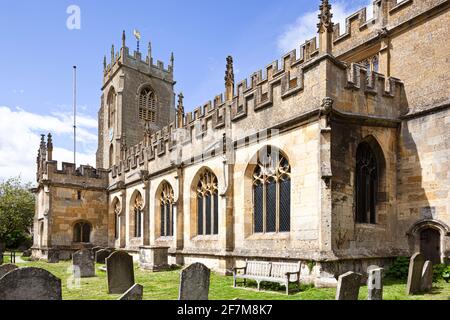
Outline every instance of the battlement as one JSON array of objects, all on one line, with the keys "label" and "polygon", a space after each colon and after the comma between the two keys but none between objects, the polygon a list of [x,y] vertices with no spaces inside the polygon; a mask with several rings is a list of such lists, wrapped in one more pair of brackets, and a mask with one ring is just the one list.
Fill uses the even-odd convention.
[{"label": "battlement", "polygon": [[362,90],[366,93],[374,95],[381,94],[386,97],[395,97],[396,90],[399,86],[403,86],[402,80],[392,77],[385,78],[385,75],[372,71],[368,71],[366,67],[360,64],[352,63],[347,70],[347,88],[351,89]]},{"label": "battlement", "polygon": [[[297,101],[304,101],[304,105],[298,105],[287,114],[280,115],[281,119],[285,121],[289,118],[309,111],[306,104],[310,104],[313,97],[321,101],[329,91],[331,96],[336,92],[345,91],[344,99],[357,101],[362,99],[373,100],[377,105],[373,109],[376,114],[382,107],[399,114],[399,104],[403,83],[398,79],[389,77],[373,72],[368,72],[363,65],[353,64],[348,65],[338,61],[330,55],[318,55],[317,47],[313,39],[302,46],[303,53],[297,58],[295,50],[283,56],[280,63],[275,61],[267,66],[264,72],[260,70],[251,74],[250,79],[244,79],[237,84],[233,97],[230,101],[224,101],[224,94],[216,95],[214,99],[209,101],[183,116],[180,127],[173,123],[152,134],[139,144],[132,147],[123,152],[119,164],[112,168],[112,178],[137,169],[142,170],[146,162],[151,162],[156,159],[164,157],[166,166],[176,155],[171,153],[177,150],[187,148],[195,149],[195,145],[199,139],[212,138],[216,140],[224,134],[226,128],[246,119],[252,119],[256,113],[264,114],[274,112],[280,107],[278,104],[293,98]],[[331,64],[337,81],[327,81],[327,64]],[[265,117],[275,123],[264,123],[265,129],[277,124],[272,116]],[[323,96],[316,97],[319,88],[323,89]],[[255,124],[254,130],[262,130],[264,127],[258,128]],[[315,105],[316,110],[319,111],[320,105]],[[336,106],[346,105],[342,104],[336,102]],[[308,88],[307,83],[313,85]]]},{"label": "battlement", "polygon": [[[170,63],[165,68],[164,62],[159,60],[154,61],[151,50],[151,43],[148,44],[148,50],[146,55],[143,56],[141,51],[133,51],[133,54],[130,54],[130,49],[125,44],[125,39],[123,38],[122,48],[117,53],[112,45],[111,52],[110,63],[107,64],[106,57],[105,55],[103,64],[104,68],[104,79],[107,79],[113,75],[120,66],[124,65],[133,68],[147,74],[158,74],[160,77],[169,81],[173,81],[174,61],[173,54],[172,54]],[[145,59],[142,58],[145,56]]]},{"label": "battlement", "polygon": [[74,163],[67,163],[63,162],[61,171],[58,168],[58,162],[53,160],[45,162],[45,168],[41,173],[39,181],[47,181],[52,184],[63,184],[73,186],[77,186],[81,188],[89,187],[90,188],[106,188],[108,184],[108,170],[96,169],[90,166],[81,165],[77,170]]},{"label": "battlement", "polygon": [[97,179],[105,179],[108,174],[108,170],[100,169],[96,169],[91,166],[81,165],[77,170],[75,164],[71,163],[62,162],[62,168],[60,171],[58,168],[58,161],[47,161],[47,174],[49,175],[53,174],[62,175],[70,175],[82,178]]},{"label": "battlement", "polygon": [[344,27],[338,23],[335,24],[333,30],[333,54],[337,56],[373,38],[378,37],[391,30],[403,23],[414,18],[419,15],[426,12],[435,7],[449,1],[447,0],[433,0],[429,1],[409,0],[373,0],[373,17],[368,19],[368,12],[366,7],[360,9],[346,18]]},{"label": "battlement", "polygon": [[41,135],[41,142],[38,150],[37,163],[37,180],[40,184],[43,181],[49,181],[55,183],[86,184],[87,180],[91,185],[98,187],[106,187],[108,182],[108,170],[98,169],[85,165],[81,165],[77,170],[75,164],[62,162],[62,170],[58,170],[58,162],[53,159],[53,147],[52,136],[49,132],[47,140],[45,142],[45,135]]}]

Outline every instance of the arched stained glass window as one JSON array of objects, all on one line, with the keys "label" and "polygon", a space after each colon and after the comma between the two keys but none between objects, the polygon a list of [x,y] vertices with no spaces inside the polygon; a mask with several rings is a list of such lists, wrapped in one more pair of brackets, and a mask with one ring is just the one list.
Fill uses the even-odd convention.
[{"label": "arched stained glass window", "polygon": [[218,235],[218,221],[219,217],[218,212],[218,186],[217,177],[210,171],[205,171],[200,177],[197,187],[197,235]]},{"label": "arched stained glass window", "polygon": [[253,173],[253,202],[254,206],[253,215],[253,219],[254,233],[264,233],[289,232],[291,225],[290,213],[291,191],[290,166],[288,160],[276,149],[269,146],[259,152],[257,165]]},{"label": "arched stained glass window", "polygon": [[162,237],[167,236],[165,237],[173,236],[174,232],[174,193],[172,187],[168,183],[164,183],[160,196],[160,227],[161,233],[160,231]]},{"label": "arched stained glass window", "polygon": [[115,239],[117,239],[119,238],[120,230],[120,220],[121,206],[119,201],[117,199],[114,205],[114,212],[115,230]]},{"label": "arched stained glass window", "polygon": [[134,204],[134,211],[135,233],[135,237],[138,238],[142,237],[142,232],[143,206],[143,201],[142,197],[139,193],[136,197]]}]

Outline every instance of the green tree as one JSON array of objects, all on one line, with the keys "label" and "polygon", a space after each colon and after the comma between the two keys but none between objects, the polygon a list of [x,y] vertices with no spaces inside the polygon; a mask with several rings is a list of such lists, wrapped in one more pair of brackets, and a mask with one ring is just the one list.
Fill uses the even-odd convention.
[{"label": "green tree", "polygon": [[6,243],[6,246],[14,248],[23,242],[31,239],[30,230],[32,226],[35,209],[35,197],[29,190],[31,186],[30,184],[23,184],[19,176],[15,178],[11,178],[0,183],[0,243]]}]

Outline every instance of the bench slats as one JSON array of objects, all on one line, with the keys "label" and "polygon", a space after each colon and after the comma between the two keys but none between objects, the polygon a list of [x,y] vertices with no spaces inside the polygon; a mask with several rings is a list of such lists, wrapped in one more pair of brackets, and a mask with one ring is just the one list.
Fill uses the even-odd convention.
[{"label": "bench slats", "polygon": [[300,279],[301,263],[270,262],[254,261],[246,261],[246,268],[240,268],[246,271],[243,273],[239,273],[236,267],[234,271],[234,287],[236,287],[236,279],[240,278],[243,279],[252,279],[257,281],[259,291],[260,285],[261,281],[276,282],[286,285],[286,293],[289,294],[289,283],[297,283],[300,287]]},{"label": "bench slats", "polygon": [[[278,278],[284,278],[286,277],[286,273],[291,272],[300,272],[299,264],[289,263],[281,263],[273,262],[272,264],[271,277]],[[297,280],[297,275],[291,275],[291,281],[293,281]]]},{"label": "bench slats", "polygon": [[271,266],[270,262],[263,262],[251,261],[253,262],[248,262],[247,265],[246,274],[255,276],[266,277],[270,276]]}]

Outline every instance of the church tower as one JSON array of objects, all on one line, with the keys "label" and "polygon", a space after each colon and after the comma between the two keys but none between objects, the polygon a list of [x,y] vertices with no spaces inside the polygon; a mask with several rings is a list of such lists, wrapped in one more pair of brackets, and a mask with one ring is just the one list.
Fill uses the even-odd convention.
[{"label": "church tower", "polygon": [[174,67],[174,58],[172,53],[167,69],[162,61],[158,61],[154,65],[151,49],[151,43],[148,44],[148,52],[144,61],[138,45],[137,50],[130,56],[129,49],[126,45],[125,30],[122,35],[122,45],[120,51],[116,52],[113,45],[111,49],[111,63],[107,65],[107,60],[105,55],[103,63],[104,68],[101,104],[98,116],[98,135],[97,168],[108,169],[119,161],[122,146],[134,146],[144,139],[145,126],[147,122],[152,131],[156,131],[169,124],[175,120],[175,100],[174,87],[175,83],[173,75]]}]

